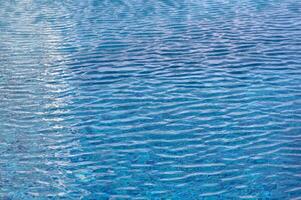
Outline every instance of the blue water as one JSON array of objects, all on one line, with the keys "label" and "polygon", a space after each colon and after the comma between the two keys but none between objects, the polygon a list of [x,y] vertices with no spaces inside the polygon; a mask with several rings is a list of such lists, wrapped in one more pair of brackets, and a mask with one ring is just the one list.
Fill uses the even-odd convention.
[{"label": "blue water", "polygon": [[168,199],[172,200],[217,199],[301,199],[301,2],[296,0],[67,0],[0,0],[0,199],[8,200],[55,199],[115,200],[124,199]]}]

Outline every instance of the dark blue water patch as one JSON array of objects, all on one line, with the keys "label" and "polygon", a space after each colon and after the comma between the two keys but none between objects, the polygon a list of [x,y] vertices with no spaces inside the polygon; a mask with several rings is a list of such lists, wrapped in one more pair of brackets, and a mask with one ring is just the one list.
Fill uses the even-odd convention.
[{"label": "dark blue water patch", "polygon": [[12,1],[0,2],[0,114],[0,197],[4,199],[297,199],[301,198],[300,130],[301,126],[301,78],[300,74],[301,54],[301,3],[289,0],[198,1],[135,0],[125,1],[92,0],[84,1]]}]

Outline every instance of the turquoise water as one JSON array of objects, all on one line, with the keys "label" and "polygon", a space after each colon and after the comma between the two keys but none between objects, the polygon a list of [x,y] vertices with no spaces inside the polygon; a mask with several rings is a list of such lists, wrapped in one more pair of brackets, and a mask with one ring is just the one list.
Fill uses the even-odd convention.
[{"label": "turquoise water", "polygon": [[0,199],[10,200],[53,199],[111,199],[173,199],[177,200],[212,199],[301,199],[301,2],[294,0],[83,0],[0,0]]}]

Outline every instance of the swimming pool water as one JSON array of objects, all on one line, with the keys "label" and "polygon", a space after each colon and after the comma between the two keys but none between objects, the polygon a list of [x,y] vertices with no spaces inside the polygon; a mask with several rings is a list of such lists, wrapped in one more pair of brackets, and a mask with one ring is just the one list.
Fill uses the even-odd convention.
[{"label": "swimming pool water", "polygon": [[214,199],[301,199],[301,2],[293,0],[75,0],[0,0],[0,199],[13,200],[26,199],[173,199],[177,200]]}]

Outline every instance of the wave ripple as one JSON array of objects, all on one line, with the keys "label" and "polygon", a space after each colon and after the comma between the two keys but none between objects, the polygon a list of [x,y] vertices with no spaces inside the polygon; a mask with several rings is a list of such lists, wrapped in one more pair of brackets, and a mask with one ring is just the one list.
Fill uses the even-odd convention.
[{"label": "wave ripple", "polygon": [[119,0],[115,1],[105,0],[52,0],[22,0],[18,1],[0,1],[0,195],[1,199],[203,199],[301,199],[301,9],[300,2],[293,0],[202,0]]}]

